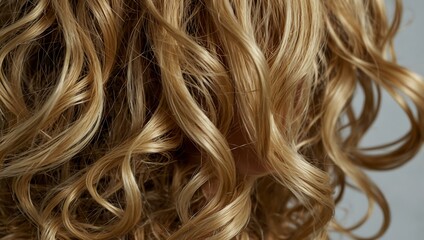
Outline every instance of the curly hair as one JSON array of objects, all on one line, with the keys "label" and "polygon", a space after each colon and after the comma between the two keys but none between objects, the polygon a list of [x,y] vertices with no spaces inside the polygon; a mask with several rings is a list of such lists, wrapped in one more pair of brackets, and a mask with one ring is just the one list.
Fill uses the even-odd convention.
[{"label": "curly hair", "polygon": [[[382,192],[364,173],[363,169],[384,170],[396,168],[416,156],[424,139],[424,83],[421,77],[397,64],[393,46],[393,39],[399,27],[402,13],[402,1],[396,1],[393,19],[388,21],[384,0],[311,1],[307,0],[207,0],[203,1],[131,0],[1,0],[0,9],[0,239],[218,239],[327,239],[329,231],[335,230],[359,239],[354,230],[366,223],[376,203],[384,214],[382,225],[370,239],[380,238],[390,223],[389,207]],[[367,148],[360,147],[359,143],[378,115],[382,90],[387,91],[405,112],[410,122],[410,130],[397,141]],[[355,226],[342,226],[333,216],[347,186],[361,191],[368,199],[369,212]],[[364,101],[359,113],[353,109],[352,100],[358,91],[364,92]]]}]

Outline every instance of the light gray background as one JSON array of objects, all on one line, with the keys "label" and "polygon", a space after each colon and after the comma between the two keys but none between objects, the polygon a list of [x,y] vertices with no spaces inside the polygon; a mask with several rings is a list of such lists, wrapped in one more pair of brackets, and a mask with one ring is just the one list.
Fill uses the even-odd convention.
[{"label": "light gray background", "polygon": [[[390,227],[382,239],[393,240],[417,240],[424,239],[424,150],[423,147],[419,154],[411,161],[400,168],[394,170],[381,172],[368,172],[370,176],[383,191],[391,207],[392,219]],[[395,40],[395,47],[397,51],[398,63],[424,76],[424,0],[404,0],[404,13],[400,30]],[[397,139],[409,129],[409,123],[404,113],[391,98],[388,94],[384,92],[381,113],[361,145],[371,146]],[[348,225],[363,216],[367,208],[365,197],[348,189],[342,202],[336,211],[336,216],[344,225]],[[381,221],[381,211],[376,207],[374,215],[368,223],[356,232],[364,237],[371,236],[379,228]],[[331,239],[350,239],[336,234],[332,234]],[[393,9],[393,1],[386,1],[388,5],[388,10]],[[358,109],[361,103],[359,94],[355,102]]]}]

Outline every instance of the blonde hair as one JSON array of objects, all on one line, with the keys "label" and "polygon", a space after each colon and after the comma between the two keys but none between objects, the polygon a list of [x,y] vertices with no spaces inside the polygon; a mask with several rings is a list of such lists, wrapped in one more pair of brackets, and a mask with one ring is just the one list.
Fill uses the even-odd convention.
[{"label": "blonde hair", "polygon": [[[392,42],[401,20],[401,2],[397,0],[393,20],[388,21],[383,0],[310,1],[306,0],[271,1],[235,0],[185,1],[147,0],[134,1],[104,0],[2,0],[0,7],[0,239],[316,239],[326,239],[331,229],[362,239],[353,232],[366,222],[376,202],[385,216],[381,226],[370,239],[380,238],[387,229],[390,221],[389,208],[383,194],[361,169],[385,170],[398,167],[416,155],[424,137],[424,84],[421,78],[396,63]],[[368,148],[359,147],[360,141],[378,115],[382,89],[388,92],[404,111],[410,121],[410,131],[395,142]],[[344,191],[351,184],[365,194],[369,204],[369,213],[354,226],[342,226],[332,217]],[[363,106],[358,115],[353,111],[352,100],[359,89],[364,93]],[[377,155],[371,151],[377,149],[386,151]]]}]

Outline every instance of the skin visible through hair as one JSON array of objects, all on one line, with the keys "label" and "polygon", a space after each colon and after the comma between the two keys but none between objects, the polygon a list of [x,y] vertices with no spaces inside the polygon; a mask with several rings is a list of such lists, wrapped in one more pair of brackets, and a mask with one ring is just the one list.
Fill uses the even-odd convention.
[{"label": "skin visible through hair", "polygon": [[[328,1],[292,0],[283,1],[225,0],[196,1],[147,0],[1,0],[0,9],[0,239],[191,239],[328,239],[328,231],[338,231],[357,239],[378,239],[385,233],[390,223],[389,207],[382,192],[364,173],[362,169],[387,170],[400,166],[415,156],[424,140],[424,84],[422,78],[397,64],[392,43],[400,23],[402,10],[401,2],[396,0],[393,20],[387,20],[384,0],[356,0]],[[387,91],[404,111],[410,121],[410,130],[396,142],[361,149],[358,144],[378,115],[382,90]],[[367,215],[353,226],[341,226],[333,216],[346,186],[354,186],[367,197],[369,208]],[[381,209],[384,217],[380,228],[371,236],[357,236],[354,231],[366,223],[375,204]],[[364,103],[358,114],[353,111],[352,100],[357,91],[364,91]]]}]

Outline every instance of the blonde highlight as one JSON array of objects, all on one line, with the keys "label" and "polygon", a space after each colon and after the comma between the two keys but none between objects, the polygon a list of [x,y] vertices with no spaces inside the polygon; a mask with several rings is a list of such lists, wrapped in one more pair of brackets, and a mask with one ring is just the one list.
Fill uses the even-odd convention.
[{"label": "blonde highlight", "polygon": [[[0,239],[327,239],[329,230],[336,230],[357,239],[379,239],[387,229],[390,221],[389,206],[383,194],[362,169],[387,170],[401,166],[416,155],[424,139],[424,83],[422,77],[397,64],[392,41],[401,22],[402,2],[397,0],[392,21],[387,20],[385,1],[350,0],[338,1],[260,1],[246,0],[176,1],[154,0],[131,1],[113,0],[41,0],[37,1],[4,0],[0,4]],[[378,115],[382,90],[386,90],[404,111],[410,122],[410,130],[396,141],[363,149],[358,145]],[[341,226],[334,217],[334,212],[350,182],[368,198],[368,213],[354,226]],[[374,235],[366,238],[353,232],[366,223],[376,203],[384,214],[382,225]],[[352,100],[360,89],[364,94],[363,108],[355,115]],[[376,149],[386,151],[379,154],[371,153]]]}]

